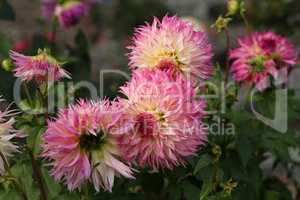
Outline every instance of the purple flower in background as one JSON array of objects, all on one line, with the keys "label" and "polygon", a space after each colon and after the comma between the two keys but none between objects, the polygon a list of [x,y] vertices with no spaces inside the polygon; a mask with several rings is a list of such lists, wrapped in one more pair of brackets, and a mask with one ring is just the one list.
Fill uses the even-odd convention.
[{"label": "purple flower in background", "polygon": [[89,9],[89,4],[83,2],[75,1],[67,1],[67,2],[61,5],[58,5],[55,10],[55,17],[56,15],[61,26],[66,27],[68,27],[67,28],[75,25],[79,23],[80,19],[88,13]]},{"label": "purple flower in background", "polygon": [[98,4],[102,2],[102,0],[88,0],[84,1],[74,0],[66,0],[62,1],[56,0],[42,0],[42,10],[44,17],[48,20],[52,20],[56,16],[58,20],[60,25],[67,28],[71,27],[79,23],[79,22],[83,16],[87,15],[92,5]]}]

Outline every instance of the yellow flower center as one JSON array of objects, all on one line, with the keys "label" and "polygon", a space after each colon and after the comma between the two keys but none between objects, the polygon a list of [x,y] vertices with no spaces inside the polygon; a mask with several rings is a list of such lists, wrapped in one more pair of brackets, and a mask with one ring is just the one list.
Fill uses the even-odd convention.
[{"label": "yellow flower center", "polygon": [[43,50],[39,49],[38,51],[38,55],[34,56],[32,56],[32,59],[38,61],[45,61],[51,64],[56,67],[60,67],[59,63],[55,58],[48,54],[47,50],[45,49]]},{"label": "yellow flower center", "polygon": [[180,61],[179,57],[177,52],[173,51],[164,51],[157,55],[157,59],[159,60],[157,67],[162,68],[166,68],[173,67],[177,70],[181,71],[185,64]]}]

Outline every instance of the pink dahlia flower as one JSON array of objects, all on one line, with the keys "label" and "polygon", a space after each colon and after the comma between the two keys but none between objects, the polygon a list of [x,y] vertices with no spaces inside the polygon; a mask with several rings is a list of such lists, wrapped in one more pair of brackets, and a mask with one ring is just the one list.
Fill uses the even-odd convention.
[{"label": "pink dahlia flower", "polygon": [[[12,115],[14,115],[14,111],[13,110],[9,110],[7,107],[4,111],[0,111],[0,150],[1,154],[0,159],[0,175],[4,175],[6,170],[5,169],[5,163],[8,163],[8,157],[11,157],[13,153],[18,152],[18,146],[14,144],[11,140],[18,136],[16,130],[14,130],[13,125],[15,121]],[[1,100],[0,98],[0,102],[3,102],[2,98]]]},{"label": "pink dahlia flower", "polygon": [[207,79],[211,76],[213,69],[211,61],[212,57],[212,48],[208,41],[206,34],[202,31],[198,31],[192,24],[187,21],[174,16],[173,17],[165,16],[161,22],[155,17],[152,25],[147,24],[144,26],[137,28],[133,40],[133,44],[128,47],[131,51],[129,54],[130,64],[131,68],[136,69],[144,68],[153,69],[161,68],[168,71],[175,75],[180,73],[192,78],[193,82],[198,79]]},{"label": "pink dahlia flower", "polygon": [[53,167],[52,174],[57,181],[65,182],[69,190],[73,190],[80,187],[85,183],[92,182],[97,192],[101,187],[105,190],[111,191],[114,183],[114,179],[115,175],[121,175],[127,178],[133,178],[132,169],[119,160],[119,152],[114,134],[116,130],[115,124],[119,121],[120,115],[108,101],[96,102],[98,103],[82,101],[75,105],[60,111],[58,117],[55,121],[49,121],[47,130],[43,137],[43,151],[42,156],[50,160]]},{"label": "pink dahlia flower", "polygon": [[45,82],[49,80],[52,81],[57,81],[64,77],[69,78],[71,78],[70,77],[66,71],[61,67],[59,62],[54,58],[51,56],[47,54],[46,50],[39,50],[38,55],[34,56],[26,56],[21,54],[14,51],[10,51],[10,58],[12,59],[15,66],[14,72],[16,77],[20,78],[24,81],[29,81],[34,80],[38,82],[38,83],[43,82]]},{"label": "pink dahlia flower", "polygon": [[288,69],[292,66],[296,64],[297,60],[296,50],[293,47],[285,38],[279,36],[272,32],[265,32],[263,33],[255,33],[247,37],[240,39],[239,42],[240,47],[235,49],[230,52],[230,60],[232,61],[231,70],[233,77],[236,81],[241,83],[245,83],[249,85],[255,85],[258,90],[263,91],[268,85],[268,81],[269,75],[276,79],[279,75],[281,69],[286,68]]},{"label": "pink dahlia flower", "polygon": [[151,166],[153,169],[166,168],[172,169],[173,167],[184,163],[184,158],[195,154],[199,146],[203,144],[206,139],[206,131],[202,129],[201,122],[205,105],[204,101],[195,99],[195,92],[190,82],[186,81],[182,76],[177,76],[175,80],[168,73],[158,70],[153,71],[147,70],[138,70],[133,73],[132,80],[122,87],[121,91],[128,99],[118,99],[124,108],[125,118],[130,119],[132,124],[132,129],[119,137],[119,144],[124,157],[129,162],[137,161],[140,166]]}]

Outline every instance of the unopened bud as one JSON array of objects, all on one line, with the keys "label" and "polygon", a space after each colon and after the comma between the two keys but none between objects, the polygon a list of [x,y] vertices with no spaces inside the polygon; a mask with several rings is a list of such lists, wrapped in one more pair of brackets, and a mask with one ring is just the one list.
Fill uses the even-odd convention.
[{"label": "unopened bud", "polygon": [[231,20],[231,18],[227,17],[219,16],[214,25],[212,26],[215,27],[217,30],[217,32],[220,32],[228,27],[228,25]]},{"label": "unopened bud", "polygon": [[236,14],[238,12],[240,5],[239,7],[239,3],[238,0],[228,0],[227,7],[228,12],[227,10],[227,16],[231,16]]},{"label": "unopened bud", "polygon": [[2,68],[7,71],[10,72],[8,71],[13,71],[11,70],[15,67],[14,66],[11,60],[10,59],[6,59],[2,61]]},{"label": "unopened bud", "polygon": [[215,144],[216,145],[213,145],[212,149],[212,153],[213,153],[215,157],[214,161],[217,162],[220,158],[222,154],[222,150],[220,146]]},{"label": "unopened bud", "polygon": [[231,179],[229,180],[223,185],[223,189],[226,196],[230,196],[233,190],[238,186],[238,182],[236,182]]}]

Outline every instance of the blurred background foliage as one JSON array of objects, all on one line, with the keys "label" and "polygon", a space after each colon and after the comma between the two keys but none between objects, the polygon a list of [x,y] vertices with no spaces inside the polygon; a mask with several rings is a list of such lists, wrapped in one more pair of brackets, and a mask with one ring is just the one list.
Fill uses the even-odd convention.
[{"label": "blurred background foliage", "polygon": [[[291,147],[299,147],[299,137],[295,137],[296,127],[299,122],[299,101],[295,100],[298,92],[297,88],[290,92],[289,105],[294,105],[289,111],[289,133],[282,135],[260,123],[249,113],[235,112],[228,112],[223,118],[235,124],[237,135],[217,136],[211,135],[207,146],[199,152],[199,157],[191,158],[185,168],[178,168],[173,171],[164,171],[157,173],[151,173],[146,169],[142,170],[134,181],[123,180],[117,181],[112,194],[103,192],[93,195],[92,199],[153,200],[218,200],[222,199],[247,200],[291,200],[293,194],[295,199],[299,200],[299,172],[300,161],[292,160],[290,153]],[[66,30],[60,28],[54,29],[54,25],[43,20],[39,0],[0,0],[0,60],[7,58],[10,49],[21,51],[29,55],[34,55],[38,48],[50,48],[53,54],[60,60],[67,60],[65,67],[72,75],[72,81],[88,80],[101,89],[100,84],[104,84],[103,90],[98,93],[114,98],[118,92],[118,88],[127,78],[113,74],[106,74],[103,83],[99,80],[100,75],[99,71],[105,69],[118,69],[129,74],[126,46],[130,43],[130,39],[135,28],[146,21],[151,22],[154,15],[160,18],[167,13],[195,19],[208,34],[214,49],[215,55],[214,59],[222,64],[226,58],[226,43],[224,35],[218,33],[210,27],[220,15],[226,12],[226,0],[220,0],[123,0],[103,0],[103,3],[93,8],[90,14],[76,27]],[[289,38],[299,50],[300,38],[300,0],[247,0],[246,5],[246,15],[252,30],[273,30]],[[9,101],[13,101],[13,92],[14,78],[11,73],[0,69],[0,94]],[[49,192],[52,199],[79,199],[75,194],[65,194],[65,189],[57,184],[45,173],[47,183],[53,186]],[[28,183],[28,191],[32,199],[37,199],[29,171],[25,166],[21,169],[15,169],[17,174],[21,174],[23,182]],[[235,38],[247,34],[241,18],[237,16],[230,26],[230,34]],[[258,100],[260,106],[264,108],[273,105],[274,94],[270,92]],[[0,194],[0,199],[18,199],[15,193],[8,192]],[[78,97],[89,97],[87,91],[81,90],[76,93]],[[237,41],[233,40],[232,45]]]}]

